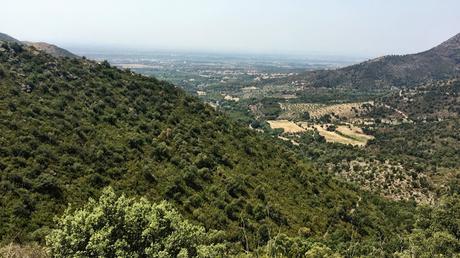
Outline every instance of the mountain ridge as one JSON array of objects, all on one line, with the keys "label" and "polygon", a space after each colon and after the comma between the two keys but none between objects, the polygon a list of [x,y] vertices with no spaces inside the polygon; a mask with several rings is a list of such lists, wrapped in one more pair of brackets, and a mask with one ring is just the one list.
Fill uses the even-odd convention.
[{"label": "mountain ridge", "polygon": [[334,70],[322,70],[306,72],[290,78],[290,80],[301,80],[306,83],[307,87],[341,88],[374,90],[389,89],[394,87],[399,88],[410,88],[424,82],[436,80],[443,80],[458,77],[460,74],[460,33],[442,43],[426,51],[413,54],[401,55],[389,55],[379,57],[357,64]]},{"label": "mountain ridge", "polygon": [[44,42],[39,42],[21,41],[8,35],[9,34],[1,33],[0,31],[0,41],[15,43],[22,45],[26,45],[34,48],[40,51],[42,51],[55,57],[56,57],[80,58],[76,55],[65,49],[64,49],[52,44]]},{"label": "mountain ridge", "polygon": [[20,43],[20,41],[12,37],[7,34],[3,33],[0,32],[0,41],[12,42],[19,43]]}]

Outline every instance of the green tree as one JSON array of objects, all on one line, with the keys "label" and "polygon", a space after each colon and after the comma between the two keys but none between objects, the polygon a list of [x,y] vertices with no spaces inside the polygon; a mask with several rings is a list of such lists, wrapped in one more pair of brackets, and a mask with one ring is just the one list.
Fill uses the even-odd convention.
[{"label": "green tree", "polygon": [[226,246],[218,242],[219,232],[206,232],[204,227],[192,224],[185,220],[166,201],[158,204],[151,203],[144,198],[137,200],[123,196],[118,197],[110,187],[105,189],[98,201],[91,199],[82,209],[74,210],[70,207],[66,210],[63,216],[57,220],[57,227],[45,239],[54,257],[191,257],[212,257],[221,256]]}]

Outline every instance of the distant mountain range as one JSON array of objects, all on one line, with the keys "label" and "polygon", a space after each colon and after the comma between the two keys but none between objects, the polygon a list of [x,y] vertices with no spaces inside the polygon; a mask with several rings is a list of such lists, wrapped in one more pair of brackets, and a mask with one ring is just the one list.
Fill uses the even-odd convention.
[{"label": "distant mountain range", "polygon": [[441,44],[427,51],[415,54],[403,55],[390,55],[377,58],[354,65],[335,70],[322,70],[306,72],[288,79],[293,80],[301,80],[306,82],[307,86],[314,87],[339,88],[362,89],[383,89],[395,87],[400,88],[412,88],[421,83],[426,83],[427,81],[442,80],[458,77],[460,73],[460,33]]},{"label": "distant mountain range", "polygon": [[43,42],[37,42],[21,41],[14,38],[6,34],[2,33],[0,33],[0,41],[12,42],[24,45],[31,46],[38,50],[42,51],[53,56],[54,57],[61,57],[78,58],[78,56],[74,54],[67,50],[61,48],[55,45]]}]

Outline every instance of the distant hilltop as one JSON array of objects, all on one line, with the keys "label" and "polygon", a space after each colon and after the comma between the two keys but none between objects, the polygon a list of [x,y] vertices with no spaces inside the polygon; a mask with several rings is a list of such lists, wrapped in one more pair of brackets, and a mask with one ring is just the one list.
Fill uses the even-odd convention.
[{"label": "distant hilltop", "polygon": [[74,54],[69,51],[52,44],[47,43],[43,42],[37,42],[21,41],[10,36],[4,33],[0,33],[0,41],[12,42],[32,47],[40,51],[42,51],[54,57],[61,57],[78,58],[78,56]]},{"label": "distant hilltop", "polygon": [[13,42],[17,43],[21,43],[20,41],[6,34],[0,32],[0,41]]}]

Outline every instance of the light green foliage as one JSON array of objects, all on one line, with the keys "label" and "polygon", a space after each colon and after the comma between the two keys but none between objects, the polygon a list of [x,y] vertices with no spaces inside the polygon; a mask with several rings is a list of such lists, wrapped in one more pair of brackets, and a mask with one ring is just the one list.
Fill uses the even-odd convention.
[{"label": "light green foliage", "polygon": [[106,188],[98,201],[92,199],[81,209],[74,211],[69,207],[57,223],[57,228],[50,233],[46,240],[54,256],[59,257],[151,257],[215,257],[222,254],[225,249],[225,245],[220,243],[213,244],[214,238],[218,237],[218,232],[207,233],[203,227],[192,224],[182,218],[166,201],[158,204],[148,202],[145,198],[137,200],[123,196],[118,197],[111,188]]}]

